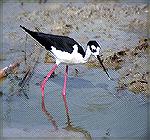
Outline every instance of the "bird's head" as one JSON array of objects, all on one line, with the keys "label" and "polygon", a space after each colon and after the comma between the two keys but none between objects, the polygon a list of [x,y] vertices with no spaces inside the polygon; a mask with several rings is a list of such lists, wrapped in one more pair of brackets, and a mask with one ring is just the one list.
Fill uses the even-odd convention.
[{"label": "bird's head", "polygon": [[93,55],[98,59],[100,63],[103,68],[103,69],[106,73],[109,78],[110,79],[111,79],[106,69],[103,64],[103,61],[101,59],[99,53],[100,55],[100,50],[101,48],[99,44],[94,40],[92,40],[88,42],[87,45],[88,46],[90,50],[92,55]]},{"label": "bird's head", "polygon": [[87,46],[88,46],[90,50],[92,55],[94,55],[97,59],[98,54],[99,56],[100,50],[100,46],[97,42],[92,40],[93,41],[89,41],[87,44]]}]

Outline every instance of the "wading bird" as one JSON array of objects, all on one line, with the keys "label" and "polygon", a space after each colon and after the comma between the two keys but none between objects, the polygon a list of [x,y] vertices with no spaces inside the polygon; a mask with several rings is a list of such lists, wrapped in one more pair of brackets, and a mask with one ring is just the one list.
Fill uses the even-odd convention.
[{"label": "wading bird", "polygon": [[42,97],[44,97],[44,88],[48,79],[58,66],[61,62],[62,63],[66,64],[66,68],[64,76],[64,83],[63,87],[62,94],[64,97],[66,94],[66,86],[68,74],[68,65],[71,64],[75,64],[86,63],[91,55],[94,55],[99,61],[104,70],[109,78],[110,80],[110,77],[102,62],[99,55],[100,51],[100,45],[94,40],[92,40],[87,43],[87,47],[85,51],[84,50],[74,39],[66,36],[55,35],[51,34],[46,34],[41,32],[37,32],[31,31],[20,25],[21,28],[29,34],[37,41],[43,46],[44,46],[46,50],[50,51],[50,52],[54,58],[55,58],[56,62],[55,64],[47,75],[45,79],[42,81],[41,85]]}]

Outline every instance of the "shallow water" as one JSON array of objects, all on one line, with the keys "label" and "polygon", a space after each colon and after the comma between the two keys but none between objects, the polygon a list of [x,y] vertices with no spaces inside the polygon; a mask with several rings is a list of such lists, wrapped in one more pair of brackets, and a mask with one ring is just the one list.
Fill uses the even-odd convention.
[{"label": "shallow water", "polygon": [[[30,138],[37,137],[54,138],[61,137],[62,139],[66,137],[79,137],[87,139],[129,139],[141,137],[143,139],[147,137],[149,133],[148,120],[149,105],[148,99],[141,94],[136,95],[128,91],[117,92],[117,80],[119,76],[118,72],[113,70],[109,70],[109,73],[114,80],[109,80],[106,75],[101,69],[96,68],[88,69],[85,65],[71,66],[69,68],[69,75],[67,87],[66,103],[63,99],[61,92],[63,84],[63,79],[64,65],[60,65],[56,72],[57,76],[48,80],[45,89],[45,106],[47,111],[43,112],[42,107],[41,91],[39,86],[44,77],[53,65],[51,64],[44,64],[43,59],[44,52],[42,51],[39,61],[29,82],[20,93],[18,96],[17,87],[18,81],[11,75],[3,81],[3,85],[1,85],[1,91],[3,92],[3,96],[1,96],[3,108],[3,127],[3,137],[11,138],[16,137]],[[19,3],[8,4],[4,4],[3,11],[5,16],[3,18],[3,53],[4,57],[3,62],[3,66],[7,66],[12,62],[21,57],[23,54],[15,50],[20,50],[20,45],[25,39],[25,34],[20,29],[18,25],[22,24],[20,21],[13,18],[11,16],[17,15],[23,11],[31,11],[34,9],[43,7],[38,4],[32,6],[25,4],[23,10]],[[114,26],[110,32],[115,38],[119,35],[118,39],[113,41],[105,36],[101,42],[103,45],[102,51],[109,48],[114,49],[120,49],[125,45],[127,40],[129,47],[135,44],[140,37],[144,34],[146,37],[146,33],[136,33],[128,32],[118,29]],[[80,40],[79,34],[81,33],[81,36],[89,36],[92,38],[100,33],[94,34],[90,32],[83,32],[92,25],[88,24],[77,34],[71,31],[70,36]],[[10,39],[8,33],[15,32],[16,37],[13,44],[13,40],[9,41]],[[98,23],[101,21],[95,19],[95,28],[99,29]],[[26,44],[32,47],[33,40],[29,39]],[[77,67],[79,71],[79,76],[74,75],[74,70]],[[29,52],[34,49],[27,47],[26,51]],[[66,112],[65,103],[68,106],[69,112]],[[30,98],[28,99],[24,96],[23,91]],[[105,28],[106,24],[101,24],[101,28]],[[15,96],[9,96],[14,92]],[[12,47],[15,51],[10,50]],[[28,24],[27,20],[24,24]],[[128,39],[132,37],[132,41]],[[20,34],[21,38],[18,38]]]}]

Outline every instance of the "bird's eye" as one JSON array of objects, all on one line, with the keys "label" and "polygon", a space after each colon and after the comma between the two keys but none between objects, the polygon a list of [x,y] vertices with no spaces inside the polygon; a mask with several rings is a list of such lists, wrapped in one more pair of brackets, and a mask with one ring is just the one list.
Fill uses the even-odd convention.
[{"label": "bird's eye", "polygon": [[96,47],[93,45],[91,46],[90,47],[91,52],[94,52],[92,53],[96,52]]},{"label": "bird's eye", "polygon": [[92,49],[93,54],[95,51],[96,53],[96,49]]}]

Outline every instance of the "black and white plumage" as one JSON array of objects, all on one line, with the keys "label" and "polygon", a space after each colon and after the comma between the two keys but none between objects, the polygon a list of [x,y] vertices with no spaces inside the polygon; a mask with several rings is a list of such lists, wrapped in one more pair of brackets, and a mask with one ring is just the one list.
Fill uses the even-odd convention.
[{"label": "black and white plumage", "polygon": [[[66,71],[66,75],[68,72],[68,64],[73,64],[86,63],[91,55],[94,55],[99,61],[107,75],[110,78],[101,60],[99,55],[100,51],[100,46],[97,42],[93,40],[88,42],[87,45],[86,51],[84,51],[82,47],[72,38],[65,36],[56,35],[50,34],[46,34],[41,32],[37,32],[31,31],[20,25],[20,27],[24,30],[29,34],[37,41],[43,46],[44,46],[46,50],[50,51],[50,52],[54,57],[56,60],[56,65],[50,72],[50,76],[51,74],[51,72],[55,70],[57,66],[61,63],[63,63],[67,64]],[[44,92],[44,87],[47,80],[48,79],[44,80],[42,85],[43,89],[42,91]],[[44,93],[43,94],[44,96]]]},{"label": "black and white plumage", "polygon": [[56,35],[50,34],[46,34],[44,33],[31,31],[20,25],[21,29],[22,28],[36,40],[43,46],[44,46],[46,50],[50,51],[53,56],[55,57],[56,61],[64,63],[73,63],[75,64],[80,63],[84,63],[88,61],[88,59],[92,53],[95,54],[99,54],[100,47],[98,43],[95,41],[89,41],[87,45],[88,47],[85,52],[81,46],[72,38],[65,36]]},{"label": "black and white plumage", "polygon": [[[46,50],[50,51],[51,53],[56,59],[61,60],[59,59],[63,60],[62,58],[60,58],[63,54],[66,58],[67,56],[67,52],[68,54],[68,55],[74,53],[75,53],[75,50],[77,50],[76,53],[77,53],[82,56],[77,56],[79,57],[83,57],[83,58],[85,57],[85,53],[82,47],[72,38],[65,36],[56,35],[50,34],[46,34],[44,33],[31,31],[20,25],[21,29],[22,28],[36,40],[43,46],[44,46]],[[66,62],[65,61],[64,59],[64,62],[64,63],[69,63],[70,62],[66,60]],[[77,62],[73,62],[76,63],[80,63],[78,60]]]}]

